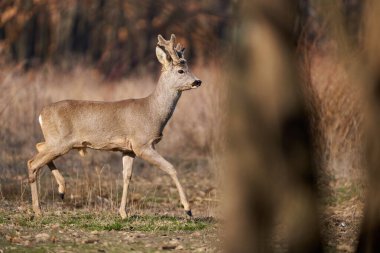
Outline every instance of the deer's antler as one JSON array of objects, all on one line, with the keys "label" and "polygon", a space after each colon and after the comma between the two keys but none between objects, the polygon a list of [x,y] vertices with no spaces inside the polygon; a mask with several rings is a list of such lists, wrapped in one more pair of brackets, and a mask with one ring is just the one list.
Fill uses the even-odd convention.
[{"label": "deer's antler", "polygon": [[[176,38],[174,34],[171,34],[171,37],[169,41],[165,40],[161,35],[158,35],[158,46],[162,47],[169,55],[171,58],[173,62],[173,64],[180,64],[184,62],[183,55],[183,51],[184,49],[178,42],[177,47],[177,48],[174,47],[176,40]],[[180,49],[180,50],[177,49],[181,48]]]},{"label": "deer's antler", "polygon": [[184,59],[184,54],[185,48],[183,47],[182,46],[180,43],[178,43],[175,49],[177,53],[177,54],[181,60],[187,61]]}]

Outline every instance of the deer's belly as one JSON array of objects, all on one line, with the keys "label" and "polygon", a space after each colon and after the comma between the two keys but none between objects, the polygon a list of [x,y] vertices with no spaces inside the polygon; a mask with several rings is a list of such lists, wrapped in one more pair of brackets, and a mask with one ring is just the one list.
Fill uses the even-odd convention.
[{"label": "deer's belly", "polygon": [[101,150],[118,151],[132,151],[132,147],[131,140],[127,137],[112,137],[110,138],[101,140],[97,139],[91,140],[92,139],[83,140],[74,144],[73,148],[82,149],[90,148],[93,149]]}]

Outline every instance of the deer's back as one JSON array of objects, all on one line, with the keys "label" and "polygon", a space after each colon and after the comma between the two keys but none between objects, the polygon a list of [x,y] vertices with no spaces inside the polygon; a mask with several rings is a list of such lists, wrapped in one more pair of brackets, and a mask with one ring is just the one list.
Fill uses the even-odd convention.
[{"label": "deer's back", "polygon": [[140,107],[134,99],[115,102],[81,101],[67,100],[54,103],[44,107],[40,116],[40,123],[46,142],[53,144],[57,142],[71,142],[74,146],[84,142],[96,145],[100,145],[114,140],[121,141],[121,138],[126,138],[133,135],[137,126],[133,123],[142,115],[135,115],[127,112],[136,110],[129,110],[128,107]]}]

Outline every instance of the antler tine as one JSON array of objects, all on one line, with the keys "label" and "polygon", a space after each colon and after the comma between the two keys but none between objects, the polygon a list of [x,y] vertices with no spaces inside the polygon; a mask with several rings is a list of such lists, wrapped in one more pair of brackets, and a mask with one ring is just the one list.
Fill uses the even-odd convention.
[{"label": "antler tine", "polygon": [[173,34],[171,34],[170,43],[171,41],[173,47],[174,49],[174,45],[176,41],[176,36]]},{"label": "antler tine", "polygon": [[177,53],[177,54],[181,60],[184,60],[184,54],[185,48],[183,47],[182,46],[180,43],[178,43],[175,49]]},{"label": "antler tine", "polygon": [[176,47],[176,51],[178,52],[182,52],[183,49],[184,51],[184,49],[180,43],[178,43]]},{"label": "antler tine", "polygon": [[168,53],[172,60],[174,64],[179,64],[180,62],[180,58],[177,53],[174,47],[176,40],[176,38],[174,34],[171,34],[170,40],[168,41],[164,39],[161,35],[158,35],[158,46],[163,47],[167,53]]}]

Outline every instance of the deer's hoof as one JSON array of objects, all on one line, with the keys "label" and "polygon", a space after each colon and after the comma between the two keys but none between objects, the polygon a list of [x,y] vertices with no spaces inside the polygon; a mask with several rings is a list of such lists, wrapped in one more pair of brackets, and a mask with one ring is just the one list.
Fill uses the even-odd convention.
[{"label": "deer's hoof", "polygon": [[59,195],[62,201],[63,199],[64,201],[64,195],[66,194],[62,193],[59,193]]},{"label": "deer's hoof", "polygon": [[193,216],[192,213],[192,211],[190,210],[185,210],[186,214],[191,217]]}]

